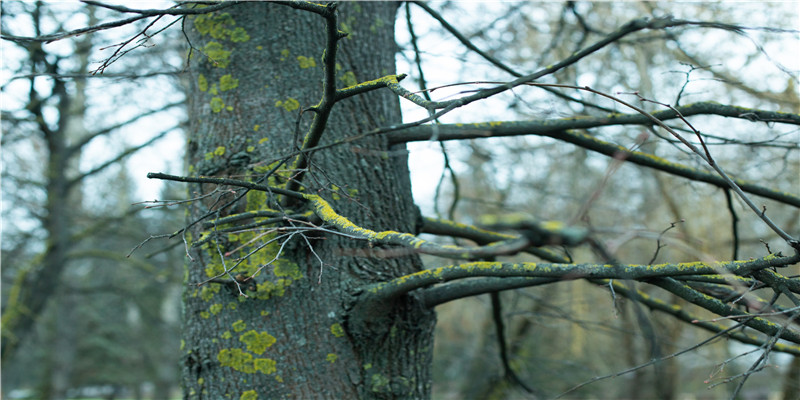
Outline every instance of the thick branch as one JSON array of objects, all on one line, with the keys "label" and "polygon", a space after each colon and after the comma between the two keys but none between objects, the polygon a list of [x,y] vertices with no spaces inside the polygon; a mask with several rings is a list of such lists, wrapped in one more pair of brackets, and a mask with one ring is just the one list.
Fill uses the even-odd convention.
[{"label": "thick branch", "polygon": [[[305,137],[299,154],[292,165],[292,170],[297,171],[296,175],[286,185],[287,190],[295,191],[299,190],[301,181],[309,164],[310,154],[306,151],[316,146],[319,142],[326,127],[328,119],[333,107],[337,101],[337,93],[335,85],[337,42],[347,35],[338,30],[336,10],[336,3],[329,3],[324,9],[310,10],[324,17],[326,22],[326,46],[322,58],[324,71],[323,88],[323,95],[318,105],[313,108],[315,115],[308,132]],[[298,3],[293,2],[288,4],[293,7],[299,7]],[[304,6],[313,7],[318,5],[309,4]]]},{"label": "thick branch", "polygon": [[586,278],[597,279],[628,279],[637,280],[688,275],[717,275],[721,273],[728,273],[736,275],[744,275],[770,267],[788,266],[800,261],[800,255],[796,254],[790,257],[776,257],[772,255],[757,260],[706,263],[702,262],[650,265],[573,264],[522,263],[476,262],[447,266],[423,271],[368,286],[366,290],[379,298],[386,299],[396,297],[418,289],[441,283],[467,278],[482,277],[510,277],[555,278],[567,280]]},{"label": "thick branch", "polygon": [[[515,237],[514,235],[496,232],[448,220],[425,217],[421,232],[435,235],[446,236],[468,239],[482,245],[498,241],[511,239]],[[527,247],[524,251],[545,260],[556,263],[568,263],[570,260],[566,257],[546,247]]]},{"label": "thick branch", "polygon": [[652,281],[652,283],[690,302],[719,315],[735,317],[746,325],[761,332],[772,336],[779,335],[778,337],[788,340],[794,343],[800,344],[800,332],[787,329],[781,329],[781,326],[763,318],[757,317],[757,314],[751,314],[741,311],[710,296],[704,294],[693,289],[688,286],[670,278],[663,278]]},{"label": "thick branch", "polygon": [[[760,346],[764,344],[764,339],[736,331],[728,331],[729,328],[721,324],[702,320],[699,316],[687,312],[683,307],[665,302],[639,290],[633,291],[625,285],[617,281],[611,281],[615,292],[641,303],[652,310],[656,310],[670,315],[682,321],[714,333],[720,333],[725,332],[725,335],[740,342]],[[779,351],[800,356],[800,346],[794,346],[781,343],[776,343],[773,349]],[[610,281],[598,281],[597,284],[607,285]]]},{"label": "thick branch", "polygon": [[[442,245],[425,240],[409,233],[404,233],[393,231],[376,232],[356,225],[343,216],[337,214],[327,201],[316,195],[305,195],[305,198],[311,202],[318,217],[335,228],[340,232],[356,239],[367,240],[371,243],[402,246],[416,252],[452,258],[465,259],[475,259],[506,255],[516,254],[532,246],[549,244],[549,237],[558,238],[561,234],[561,230],[558,226],[552,227],[552,236],[542,235],[535,237],[531,237],[524,235],[506,237],[487,245],[478,247],[466,247],[450,245]],[[547,225],[542,225],[543,233]]]}]

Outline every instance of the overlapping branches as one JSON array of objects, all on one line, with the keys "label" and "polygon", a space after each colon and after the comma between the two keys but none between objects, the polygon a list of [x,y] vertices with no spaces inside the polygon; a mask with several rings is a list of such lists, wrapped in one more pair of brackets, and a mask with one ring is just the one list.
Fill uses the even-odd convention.
[{"label": "overlapping branches", "polygon": [[[535,225],[540,236],[532,236],[530,226],[499,225],[492,229],[464,225],[449,221],[425,219],[422,232],[473,240],[478,246],[456,246],[442,245],[407,232],[377,231],[357,225],[338,213],[322,197],[301,192],[301,180],[309,165],[308,156],[312,153],[377,134],[388,134],[389,142],[393,144],[424,140],[455,140],[488,137],[528,135],[549,136],[590,150],[676,175],[736,191],[773,230],[798,251],[798,240],[782,230],[746,198],[745,192],[773,199],[800,208],[800,198],[750,182],[730,178],[714,161],[700,134],[685,119],[694,115],[714,115],[760,122],[800,125],[799,115],[710,103],[698,103],[650,113],[608,94],[586,87],[534,84],[536,80],[565,68],[634,32],[688,26],[729,30],[739,33],[743,28],[730,25],[663,18],[633,20],[595,43],[556,63],[531,74],[523,75],[478,49],[464,37],[446,25],[466,46],[517,78],[449,101],[431,101],[407,90],[398,83],[405,75],[383,77],[343,89],[336,89],[334,75],[337,43],[344,35],[338,30],[335,7],[299,2],[278,2],[283,5],[320,14],[325,20],[326,39],[323,88],[320,103],[306,110],[316,114],[301,146],[292,154],[281,158],[293,157],[292,170],[297,171],[285,188],[224,178],[194,178],[149,174],[153,178],[231,186],[283,195],[288,209],[279,211],[277,206],[268,214],[243,213],[205,222],[207,228],[268,217],[265,221],[223,228],[227,232],[284,224],[288,218],[306,224],[282,241],[312,233],[340,235],[367,242],[370,256],[388,256],[401,252],[417,252],[455,259],[474,260],[528,252],[551,263],[507,263],[496,261],[473,262],[428,270],[363,287],[357,302],[385,302],[413,292],[420,294],[429,308],[457,298],[501,290],[546,284],[564,280],[585,279],[604,285],[651,308],[743,342],[763,344],[765,339],[729,330],[720,324],[699,321],[683,308],[656,299],[617,281],[621,279],[646,282],[719,315],[731,318],[766,335],[800,344],[800,331],[790,322],[797,309],[776,310],[782,318],[770,319],[761,308],[749,312],[740,310],[729,297],[715,297],[713,293],[748,293],[742,287],[770,287],[778,294],[796,302],[800,289],[796,279],[783,276],[771,269],[793,265],[800,261],[799,252],[787,257],[769,256],[755,260],[663,264],[657,265],[623,265],[608,259],[606,263],[574,263],[547,245],[577,246],[592,240],[589,230],[576,240],[568,240],[561,228],[546,224]],[[460,125],[422,125],[471,102],[483,100],[523,85],[536,85],[547,88],[586,90],[633,108],[637,113],[541,121],[501,122]],[[430,117],[409,123],[383,127],[319,147],[329,115],[337,101],[383,87],[429,111]],[[600,140],[577,130],[619,125],[657,126],[666,130],[715,170],[714,174]],[[697,134],[698,145],[682,136],[662,121],[679,119]],[[774,350],[800,354],[800,347],[774,342]],[[241,259],[224,271],[230,275]]]}]

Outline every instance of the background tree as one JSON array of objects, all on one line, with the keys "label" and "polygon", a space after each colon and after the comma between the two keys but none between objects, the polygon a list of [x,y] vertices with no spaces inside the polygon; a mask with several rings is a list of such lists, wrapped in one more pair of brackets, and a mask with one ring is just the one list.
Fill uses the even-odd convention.
[{"label": "background tree", "polygon": [[[5,42],[3,52],[5,79],[3,85],[2,136],[3,180],[3,296],[2,351],[4,389],[34,386],[36,398],[66,398],[68,390],[90,385],[115,385],[138,390],[143,382],[155,384],[158,398],[165,398],[174,387],[177,339],[176,282],[177,270],[168,253],[135,261],[124,257],[142,239],[141,231],[166,229],[174,215],[136,215],[141,208],[130,204],[140,200],[125,164],[138,151],[177,131],[178,115],[168,113],[182,101],[179,93],[158,100],[148,99],[149,112],[132,101],[124,101],[113,93],[140,94],[154,80],[169,81],[162,75],[167,67],[156,48],[145,54],[146,61],[132,55],[116,66],[140,72],[146,63],[160,74],[145,80],[139,73],[92,75],[97,41],[112,40],[112,36],[85,35],[72,40],[51,44],[39,42]],[[8,2],[2,3],[2,29],[5,34],[40,34],[60,24],[64,27],[80,24],[94,25],[107,16],[106,10],[72,4]],[[145,124],[157,118],[164,124],[161,132],[132,135]],[[102,81],[121,77],[125,80],[109,88]],[[172,307],[172,320],[161,311]],[[125,116],[126,107],[137,110]]]},{"label": "background tree", "polygon": [[[167,10],[138,10],[106,5],[102,7],[136,16],[87,30],[91,31],[149,17],[189,15],[182,26],[190,49],[188,86],[190,128],[187,177],[152,173],[151,178],[189,182],[191,198],[188,224],[173,236],[182,240],[188,261],[184,301],[183,384],[186,398],[248,398],[297,397],[429,398],[435,306],[488,293],[501,377],[473,383],[472,393],[513,396],[518,387],[533,395],[554,396],[581,381],[549,383],[533,365],[539,360],[599,359],[654,365],[656,377],[637,374],[633,383],[612,395],[674,397],[674,358],[721,337],[759,346],[760,356],[749,369],[727,378],[734,397],[775,352],[799,355],[797,282],[789,268],[797,263],[800,244],[791,233],[798,208],[796,144],[782,140],[782,131],[800,123],[786,80],[796,85],[796,73],[773,62],[784,96],[763,95],[737,105],[705,102],[683,105],[684,93],[702,70],[724,80],[727,70],[700,64],[687,66],[677,81],[627,80],[631,72],[684,61],[659,47],[684,49],[697,30],[753,39],[749,31],[779,36],[797,33],[783,28],[752,29],[736,24],[666,17],[658,9],[634,10],[628,23],[601,19],[614,11],[571,3],[564,4],[550,40],[531,66],[520,72],[484,51],[427,5],[417,4],[468,49],[497,70],[473,68],[468,79],[446,81],[456,89],[432,101],[420,48],[408,17],[410,58],[419,66],[417,94],[393,71],[395,3],[353,3],[323,6],[297,2],[189,4]],[[456,149],[477,173],[474,181],[451,177],[449,220],[421,215],[412,202],[405,147],[408,142],[482,139]],[[588,307],[595,307],[604,298],[606,319],[620,314],[620,322],[600,326],[641,334],[601,338],[601,343],[618,343],[631,351],[582,355],[585,344],[596,339],[574,328],[563,345],[541,347],[539,317],[548,309],[587,326]],[[727,156],[743,157],[732,145],[770,144],[754,160],[773,160],[774,150],[786,159],[769,177],[728,161]],[[670,234],[680,222],[676,215],[702,228],[728,218],[731,241],[723,254],[713,252],[720,245],[691,239],[721,235],[717,232]],[[530,115],[516,122],[496,121],[486,112],[513,103]],[[676,319],[714,333],[692,344],[682,343]],[[402,124],[397,98],[408,100],[425,110],[421,118]],[[731,215],[708,215],[697,205],[715,193]],[[769,247],[741,247],[740,232],[767,237]],[[563,296],[575,298],[591,287],[601,288],[565,309],[551,305]],[[488,137],[514,137],[513,148],[486,145]],[[456,112],[485,120],[473,124],[447,123]],[[770,91],[743,81],[730,84],[745,93]],[[418,236],[423,233],[462,241],[450,246]],[[448,154],[449,173],[469,171]],[[423,270],[420,253],[454,261],[432,261]],[[550,98],[546,114],[539,111],[543,92]],[[584,377],[601,380],[602,371],[588,369]],[[511,36],[538,35],[515,26]],[[756,41],[756,58],[770,53]],[[728,117],[724,131],[714,124],[718,117]],[[753,201],[754,195],[772,202],[763,207]],[[573,389],[589,395],[596,384]],[[473,36],[497,32],[490,25]],[[544,288],[505,293],[513,289],[538,286]]]}]

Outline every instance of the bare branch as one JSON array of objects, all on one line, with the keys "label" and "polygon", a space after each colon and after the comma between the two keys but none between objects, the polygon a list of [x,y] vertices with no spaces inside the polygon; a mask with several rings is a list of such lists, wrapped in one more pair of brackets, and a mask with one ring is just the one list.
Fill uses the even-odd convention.
[{"label": "bare branch", "polygon": [[[151,17],[167,15],[190,15],[203,14],[216,11],[242,3],[242,1],[230,1],[195,9],[179,8],[140,10],[129,9],[124,12],[136,12],[138,16],[133,17],[78,29],[67,32],[57,33],[32,37],[28,37],[0,34],[0,39],[16,42],[40,42],[49,43],[75,36],[123,26],[139,20]],[[86,3],[99,6],[106,6],[104,3],[86,1]]]}]

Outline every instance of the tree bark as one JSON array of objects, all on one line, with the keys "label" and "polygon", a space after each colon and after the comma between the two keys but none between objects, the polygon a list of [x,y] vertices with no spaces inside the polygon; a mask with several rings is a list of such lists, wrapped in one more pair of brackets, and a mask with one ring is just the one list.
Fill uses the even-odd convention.
[{"label": "tree bark", "polygon": [[[235,284],[208,283],[198,286],[277,234],[266,235],[236,251],[259,233],[221,236],[191,249],[184,300],[183,386],[185,398],[237,399],[308,398],[423,398],[430,397],[432,338],[435,316],[411,296],[374,307],[358,304],[359,286],[400,276],[422,269],[417,255],[389,256],[365,243],[333,235],[302,238],[295,234],[281,250],[282,239],[244,260],[231,274],[249,276],[265,265],[252,281],[242,284],[248,297],[240,296]],[[317,104],[322,96],[325,19],[318,15],[272,3],[251,2],[186,21],[186,29],[192,48],[188,91],[191,132],[187,152],[191,175],[228,176],[256,180],[276,159],[297,149],[315,113],[305,112],[295,133],[299,111]],[[314,153],[303,183],[305,192],[322,195],[342,215],[369,229],[415,232],[418,212],[412,201],[405,146],[391,148],[385,137],[375,136]],[[336,87],[340,88],[394,73],[394,31],[396,4],[383,2],[340,4],[338,11],[338,28],[349,36],[338,43]],[[335,105],[322,140],[322,145],[401,120],[397,97],[385,89],[343,100]],[[211,217],[280,207],[278,197],[251,192],[235,210],[224,210]],[[191,222],[233,197],[226,193],[222,201],[213,196],[194,203],[188,217]],[[281,186],[292,173],[290,160],[268,183]],[[189,234],[194,241],[214,231],[195,224]],[[191,194],[208,193],[214,187],[193,185]],[[221,263],[221,254],[233,253]],[[269,263],[280,252],[278,261]]]}]

